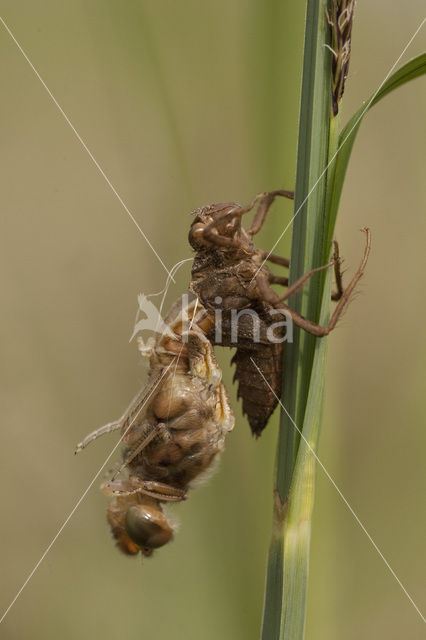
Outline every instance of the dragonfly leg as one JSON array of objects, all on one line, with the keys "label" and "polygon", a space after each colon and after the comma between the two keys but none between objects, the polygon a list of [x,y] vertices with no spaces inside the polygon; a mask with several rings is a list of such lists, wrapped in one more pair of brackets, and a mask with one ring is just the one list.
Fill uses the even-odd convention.
[{"label": "dragonfly leg", "polygon": [[130,450],[127,454],[121,466],[113,475],[112,480],[114,480],[142,451],[145,447],[146,448],[153,439],[163,433],[163,437],[169,436],[165,423],[160,422],[155,425],[148,425],[140,439]]},{"label": "dragonfly leg", "polygon": [[294,199],[294,192],[283,190],[275,190],[264,194],[260,201],[253,219],[252,225],[248,230],[249,235],[253,236],[259,232],[263,226],[268,212],[275,199],[276,196],[282,196],[290,199]]},{"label": "dragonfly leg", "polygon": [[[280,297],[272,290],[265,274],[260,271],[256,279],[260,294],[267,301],[277,309],[282,309],[286,315],[290,316],[295,324],[307,332],[315,336],[320,337],[328,335],[335,327],[356,285],[362,276],[364,272],[370,251],[371,243],[371,235],[369,229],[362,230],[366,235],[366,243],[363,257],[359,266],[349,285],[341,292],[339,301],[333,313],[327,326],[322,326],[309,320],[292,309],[283,303],[283,299],[294,293],[296,289],[300,288],[307,279],[316,271],[312,270],[300,278],[288,291],[284,296]],[[316,269],[317,270],[325,267],[321,267]],[[341,281],[339,286],[342,288]]]},{"label": "dragonfly leg", "polygon": [[121,420],[118,420],[107,424],[95,430],[89,434],[77,445],[74,453],[76,454],[83,450],[86,446],[99,437],[103,435],[114,431],[120,429],[122,424]]},{"label": "dragonfly leg", "polygon": [[[298,291],[309,278],[316,272],[329,266],[333,265],[337,290],[332,292],[331,297],[332,301],[339,301],[344,292],[341,268],[342,261],[339,252],[339,246],[337,241],[333,241],[334,249],[333,258],[331,262],[326,265],[311,270],[306,273],[293,284],[284,295],[280,297],[281,301],[286,299]],[[287,277],[279,276],[269,272],[268,277],[269,283],[289,287],[289,280]],[[264,255],[264,259],[274,262],[283,266],[289,266],[289,261],[285,258],[281,258],[272,254],[268,256],[267,252],[262,250],[262,255]]]},{"label": "dragonfly leg", "polygon": [[133,476],[128,479],[111,481],[101,484],[101,490],[106,494],[115,497],[126,497],[138,494],[146,495],[154,498],[160,501],[181,501],[186,499],[187,494],[185,490],[163,483],[155,481],[143,480]]}]

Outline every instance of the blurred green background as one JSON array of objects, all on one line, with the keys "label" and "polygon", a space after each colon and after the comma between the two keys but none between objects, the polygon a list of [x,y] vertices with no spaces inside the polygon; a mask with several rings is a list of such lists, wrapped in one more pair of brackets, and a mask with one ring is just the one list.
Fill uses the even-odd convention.
[{"label": "blurred green background", "polygon": [[[6,31],[1,26],[1,251],[1,465],[2,499],[0,604],[4,611],[116,442],[113,436],[98,441],[78,458],[73,456],[74,445],[93,428],[119,416],[146,377],[146,368],[130,338],[138,293],[159,291],[164,284],[165,272],[81,146]],[[293,187],[305,2],[174,1],[0,1],[1,14],[168,267],[192,254],[186,241],[192,208],[215,201],[234,200],[244,203],[260,190]],[[361,226],[371,226],[374,246],[366,275],[350,308],[330,339],[327,390],[320,458],[418,605],[423,601],[424,474],[426,345],[424,329],[426,275],[424,197],[425,82],[408,84],[372,110],[363,124],[350,165],[337,230],[349,277],[362,252]],[[122,556],[114,547],[105,519],[106,498],[98,491],[98,479],[3,623],[1,637],[14,639],[87,638],[257,639],[260,629],[265,563],[270,531],[273,464],[277,432],[277,415],[259,441],[254,442],[231,389],[237,420],[217,474],[174,511],[182,525],[175,541],[144,562]],[[421,638],[421,619],[320,469],[312,541],[307,639]],[[378,86],[421,21],[422,2],[358,1],[353,39],[353,54],[344,103],[346,117]],[[292,214],[290,203],[278,203],[258,244],[269,247]],[[185,289],[191,268],[185,264],[169,294],[169,304]],[[424,28],[402,62],[425,49]],[[229,353],[219,353],[230,389]],[[277,250],[289,254],[289,233]]]}]

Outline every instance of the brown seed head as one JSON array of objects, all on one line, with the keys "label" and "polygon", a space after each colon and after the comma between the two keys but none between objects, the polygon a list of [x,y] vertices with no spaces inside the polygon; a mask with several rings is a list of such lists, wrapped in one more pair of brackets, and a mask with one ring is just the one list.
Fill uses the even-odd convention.
[{"label": "brown seed head", "polygon": [[355,0],[332,0],[330,14],[328,14],[328,21],[330,25],[332,39],[330,47],[333,55],[332,69],[333,73],[332,90],[332,97],[333,115],[336,116],[339,108],[339,103],[343,95],[345,83],[348,73],[351,49],[351,35],[355,5]]}]

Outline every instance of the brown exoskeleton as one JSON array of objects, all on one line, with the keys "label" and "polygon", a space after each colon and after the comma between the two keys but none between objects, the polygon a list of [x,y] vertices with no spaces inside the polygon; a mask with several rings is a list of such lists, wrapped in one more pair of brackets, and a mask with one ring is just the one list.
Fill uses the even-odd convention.
[{"label": "brown exoskeleton", "polygon": [[[197,299],[192,296],[191,302],[185,312],[180,301],[174,305],[165,320],[168,330],[159,335],[151,348],[142,347],[143,354],[150,356],[150,373],[148,382],[118,421],[109,424],[88,435],[77,447],[78,452],[101,434],[120,429],[125,446],[122,465],[110,481],[102,484],[102,490],[113,499],[107,510],[107,518],[118,546],[125,554],[134,555],[140,551],[145,557],[151,555],[154,549],[167,543],[173,536],[173,527],[163,511],[162,503],[184,501],[193,482],[211,469],[214,460],[224,447],[225,435],[234,427],[234,418],[226,391],[221,381],[221,371],[215,359],[212,346],[205,334],[210,328],[210,321]],[[185,322],[188,313],[193,318],[188,328]],[[123,471],[126,477],[115,479]]]},{"label": "brown exoskeleton", "polygon": [[[366,228],[366,247],[361,264],[347,288],[343,290],[338,247],[336,241],[333,260],[329,264],[310,270],[290,286],[286,277],[274,275],[266,265],[265,261],[288,267],[289,260],[257,248],[253,245],[253,236],[260,231],[270,207],[276,196],[293,197],[293,192],[279,190],[258,194],[248,206],[243,207],[233,202],[212,205],[200,208],[192,212],[195,217],[189,233],[189,240],[196,253],[192,270],[191,289],[211,316],[215,315],[218,303],[222,304],[221,333],[219,339],[213,325],[208,335],[212,342],[238,348],[232,360],[236,365],[235,378],[239,383],[238,396],[242,398],[243,412],[247,415],[252,431],[256,436],[260,435],[275,407],[281,390],[283,342],[271,342],[268,329],[275,320],[273,314],[279,310],[293,321],[295,325],[316,336],[325,336],[334,328],[356,284],[363,274],[370,248],[370,232]],[[283,302],[297,292],[314,273],[334,264],[337,291],[331,297],[338,302],[327,326],[323,327],[300,315]],[[242,216],[253,209],[257,202],[258,206],[251,226],[246,231],[241,224]],[[258,322],[258,337],[253,341],[253,320],[247,310],[255,311]],[[238,322],[238,341],[233,334],[232,326],[236,310],[240,315]],[[284,285],[288,288],[281,297],[271,288],[272,284]],[[251,356],[257,362],[260,372],[252,365]],[[263,375],[268,380],[271,389],[264,383]]]},{"label": "brown exoskeleton", "polygon": [[[163,511],[162,503],[183,501],[195,481],[212,468],[212,463],[223,448],[226,434],[234,427],[234,418],[213,351],[213,343],[237,347],[234,359],[240,395],[254,435],[260,435],[276,405],[282,377],[282,341],[271,340],[270,330],[274,324],[274,311],[290,318],[296,325],[317,336],[327,335],[335,326],[350,295],[364,271],[370,248],[370,232],[366,229],[367,242],[362,262],[348,287],[343,290],[337,243],[333,260],[327,265],[312,269],[288,287],[288,278],[271,274],[264,261],[289,267],[289,260],[255,248],[252,239],[262,226],[269,208],[277,195],[291,197],[291,192],[275,191],[258,194],[246,208],[234,203],[216,204],[196,210],[188,239],[197,253],[193,264],[189,306],[183,307],[181,302],[175,304],[165,320],[165,329],[149,347],[140,342],[141,353],[150,357],[150,372],[148,381],[120,419],[89,434],[77,447],[77,452],[102,434],[120,429],[125,446],[122,465],[112,479],[102,485],[103,491],[113,498],[107,509],[107,518],[118,546],[124,553],[150,555],[173,538],[173,526]],[[334,264],[337,290],[332,298],[339,301],[327,327],[323,327],[301,316],[283,302],[293,294],[316,272]],[[241,224],[241,217],[257,204],[252,226],[246,231]],[[285,285],[288,289],[281,297],[271,288],[271,284]],[[233,334],[234,312],[240,313],[237,340]],[[217,302],[222,304],[220,335],[218,340]],[[258,333],[255,341],[253,320],[248,311],[255,313],[258,321]],[[192,321],[187,329],[186,320],[192,313]],[[260,369],[252,366],[251,355]],[[263,383],[266,378],[271,388]]]}]

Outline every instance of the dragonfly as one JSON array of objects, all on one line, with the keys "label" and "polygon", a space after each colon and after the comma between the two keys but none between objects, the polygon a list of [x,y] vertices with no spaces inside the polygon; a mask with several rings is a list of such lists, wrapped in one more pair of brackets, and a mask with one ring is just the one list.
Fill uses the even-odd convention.
[{"label": "dragonfly", "polygon": [[[102,491],[112,498],[107,508],[107,520],[118,547],[124,554],[150,556],[155,549],[163,546],[173,539],[175,528],[172,518],[167,515],[165,508],[168,504],[185,500],[191,487],[212,471],[215,461],[223,449],[227,433],[233,429],[235,421],[227,392],[222,382],[222,372],[216,360],[211,342],[205,336],[210,327],[210,318],[193,294],[184,296],[174,304],[165,319],[167,330],[158,334],[156,340],[147,347],[141,340],[140,347],[143,355],[149,357],[150,367],[148,380],[119,419],[92,432],[77,446],[76,452],[82,451],[87,445],[106,433],[119,430],[124,444],[122,463],[111,479],[101,485]],[[190,325],[185,321],[189,314],[192,318]]]}]

